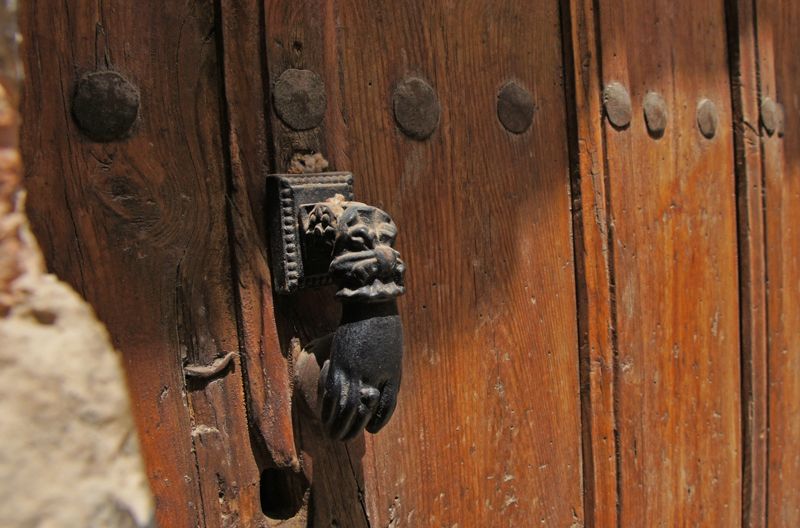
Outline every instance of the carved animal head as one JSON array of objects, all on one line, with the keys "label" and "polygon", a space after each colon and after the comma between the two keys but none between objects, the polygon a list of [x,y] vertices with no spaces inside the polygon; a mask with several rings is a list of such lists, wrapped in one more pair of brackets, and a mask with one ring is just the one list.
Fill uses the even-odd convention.
[{"label": "carved animal head", "polygon": [[337,218],[330,270],[333,279],[341,287],[336,296],[343,300],[374,302],[386,300],[399,296],[404,292],[403,278],[405,267],[398,253],[393,247],[397,234],[397,228],[389,215],[380,209],[357,202],[345,202],[343,211]]}]

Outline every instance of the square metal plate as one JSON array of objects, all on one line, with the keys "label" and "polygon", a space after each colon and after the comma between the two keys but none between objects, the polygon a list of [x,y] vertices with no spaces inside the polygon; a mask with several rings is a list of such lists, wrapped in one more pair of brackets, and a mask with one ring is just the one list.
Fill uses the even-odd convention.
[{"label": "square metal plate", "polygon": [[316,203],[322,202],[339,194],[349,201],[353,200],[353,175],[348,172],[329,172],[325,173],[295,174],[272,174],[267,176],[266,187],[267,227],[270,238],[273,285],[276,292],[287,295],[301,288],[324,286],[331,283],[326,268],[304,257],[305,242],[301,216],[303,210]]}]

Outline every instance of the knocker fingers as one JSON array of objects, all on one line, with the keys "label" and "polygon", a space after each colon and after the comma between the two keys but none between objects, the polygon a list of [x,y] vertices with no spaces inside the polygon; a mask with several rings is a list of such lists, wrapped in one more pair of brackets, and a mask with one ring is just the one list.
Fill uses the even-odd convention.
[{"label": "knocker fingers", "polygon": [[350,429],[342,440],[349,440],[355,437],[362,432],[367,423],[371,420],[379,402],[380,394],[379,390],[371,386],[362,386],[359,392],[359,401],[357,404],[357,413]]},{"label": "knocker fingers", "polygon": [[349,389],[341,394],[340,404],[337,408],[335,415],[328,428],[328,433],[331,438],[341,441],[350,429],[352,423],[356,416],[358,409],[358,390],[349,383]]},{"label": "knocker fingers", "polygon": [[334,372],[333,377],[326,385],[326,390],[323,399],[322,419],[324,427],[331,438],[340,440],[350,433],[354,420],[360,420],[360,403],[362,399],[362,390],[360,390],[360,383],[351,381],[342,372]]},{"label": "knocker fingers", "polygon": [[381,396],[374,415],[366,427],[367,431],[373,434],[377,433],[388,421],[395,409],[397,401],[398,386],[389,381],[383,388],[381,392]]},{"label": "knocker fingers", "polygon": [[340,411],[339,411],[342,393],[347,387],[343,385],[343,377],[334,372],[329,372],[329,361],[326,361],[321,372],[320,380],[324,387],[323,391],[321,411],[320,415],[324,429],[330,430],[333,422]]},{"label": "knocker fingers", "polygon": [[323,391],[321,416],[324,429],[331,438],[339,440],[349,440],[361,433],[367,424],[375,421],[376,411],[384,407],[382,414],[385,417],[377,428],[381,428],[394,408],[394,397],[392,392],[391,401],[387,400],[391,394],[384,389],[383,393],[374,387],[347,380],[343,374],[339,373],[332,374],[328,379],[329,362],[325,363],[321,372],[326,379]]}]

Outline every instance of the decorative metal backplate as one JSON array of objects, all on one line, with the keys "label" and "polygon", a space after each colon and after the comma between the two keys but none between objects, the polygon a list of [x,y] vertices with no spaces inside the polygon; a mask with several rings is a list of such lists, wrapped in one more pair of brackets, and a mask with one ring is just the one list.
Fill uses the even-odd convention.
[{"label": "decorative metal backplate", "polygon": [[275,291],[284,294],[289,294],[301,288],[316,287],[329,284],[333,281],[327,269],[331,258],[316,258],[316,248],[308,247],[304,231],[303,222],[315,205],[338,195],[349,201],[353,199],[353,175],[348,172],[329,172],[308,174],[274,174],[267,177],[266,193],[267,197],[268,228],[271,239],[271,265]]},{"label": "decorative metal backplate", "polygon": [[[270,175],[267,179],[267,202],[274,290],[287,295],[301,288],[336,283],[335,297],[342,304],[342,318],[327,346],[315,352],[305,350],[306,356],[313,353],[317,361],[298,361],[295,380],[310,406],[318,411],[323,426],[331,438],[346,440],[357,435],[364,429],[374,434],[385,425],[394,411],[402,374],[403,332],[396,299],[404,293],[405,264],[394,247],[398,231],[390,215],[376,207],[353,200],[352,175],[346,172],[334,173],[286,174]],[[318,368],[305,374],[303,365]],[[321,404],[314,395],[321,394]]]}]

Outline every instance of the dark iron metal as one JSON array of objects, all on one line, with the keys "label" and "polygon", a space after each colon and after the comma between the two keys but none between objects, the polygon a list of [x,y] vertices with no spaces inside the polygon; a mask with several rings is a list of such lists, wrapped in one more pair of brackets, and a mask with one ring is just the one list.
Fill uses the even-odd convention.
[{"label": "dark iron metal", "polygon": [[393,94],[393,108],[395,120],[402,132],[413,139],[422,140],[426,139],[432,135],[438,125],[441,111],[441,107],[434,89],[424,80],[418,77],[409,77],[400,82],[396,87]]},{"label": "dark iron metal", "polygon": [[278,293],[285,294],[293,293],[300,288],[326,285],[332,282],[328,269],[331,256],[317,255],[313,247],[301,254],[302,246],[306,241],[302,228],[301,213],[309,214],[307,209],[338,194],[349,200],[353,199],[352,186],[352,174],[344,172],[331,172],[327,173],[270,175],[267,180],[268,219],[271,239],[272,274],[274,288]]},{"label": "dark iron metal", "polygon": [[625,87],[620,83],[615,81],[608,84],[605,88],[603,94],[603,100],[605,112],[612,125],[619,129],[625,128],[630,124],[632,117],[632,105],[629,93]]},{"label": "dark iron metal", "polygon": [[295,377],[299,391],[312,409],[320,415],[325,428],[331,437],[344,440],[354,437],[365,428],[373,434],[383,427],[394,411],[402,373],[403,331],[395,299],[404,293],[404,264],[394,246],[398,230],[389,215],[378,208],[352,200],[352,175],[348,173],[270,175],[267,181],[273,274],[277,293],[288,294],[301,288],[333,283],[338,287],[335,296],[342,304],[342,318],[336,331],[295,354]]},{"label": "dark iron metal", "polygon": [[276,113],[283,123],[292,129],[298,131],[307,130],[317,127],[323,120],[327,104],[324,83],[320,76],[310,70],[288,69],[281,74],[275,83],[273,90],[273,102]]},{"label": "dark iron metal", "polygon": [[140,101],[140,95],[138,89],[120,74],[114,71],[107,70],[88,73],[79,80],[76,86],[72,102],[72,115],[82,133],[96,142],[109,142],[123,139],[127,136],[138,116]]}]

